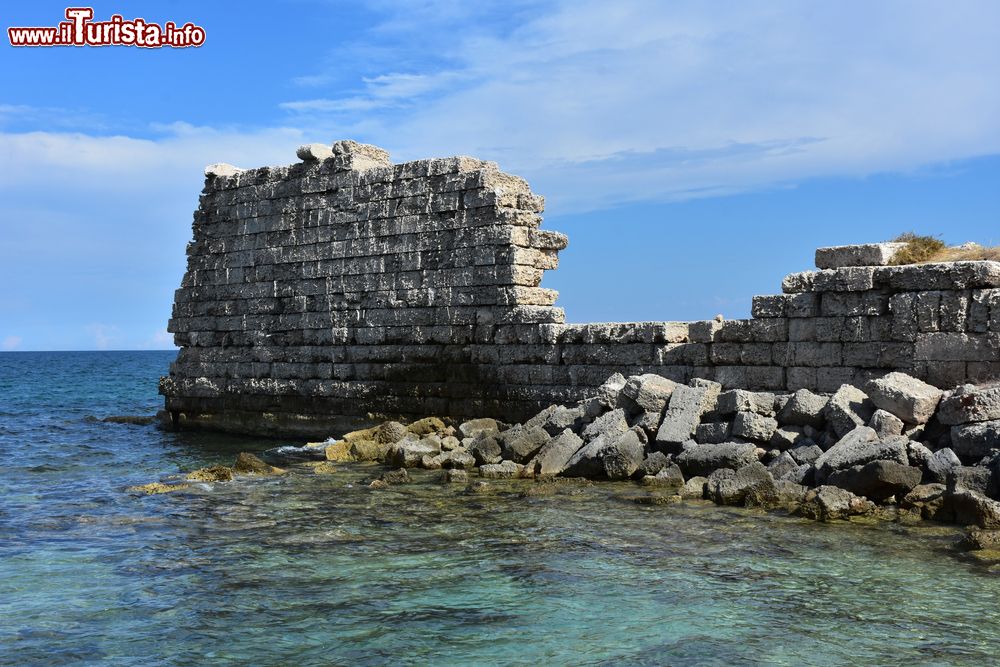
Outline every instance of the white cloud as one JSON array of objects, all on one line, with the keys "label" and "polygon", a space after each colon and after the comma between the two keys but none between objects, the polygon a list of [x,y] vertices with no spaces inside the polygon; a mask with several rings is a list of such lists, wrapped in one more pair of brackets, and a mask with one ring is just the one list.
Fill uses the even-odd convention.
[{"label": "white cloud", "polygon": [[[388,17],[383,30],[394,38],[400,60],[411,60],[418,46],[438,38],[448,63],[433,60],[404,74],[398,68],[364,79],[361,95],[285,104],[287,110],[364,115],[366,137],[391,149],[397,157],[412,159],[431,155],[470,154],[498,160],[505,169],[526,175],[561,211],[597,207],[633,199],[678,199],[746,190],[822,176],[858,176],[887,171],[909,171],[927,164],[1000,152],[1000,88],[994,84],[1000,67],[1000,43],[991,27],[1000,23],[1000,4],[981,2],[938,3],[909,1],[818,3],[582,1],[556,3],[509,30],[486,31],[487,22],[461,14],[472,30],[460,30],[446,20],[429,24],[409,21],[402,10]],[[449,17],[455,3],[443,2],[442,14]]]},{"label": "white cloud", "polygon": [[123,340],[119,326],[99,323],[94,323],[86,326],[87,332],[92,336],[94,348],[98,350],[104,350],[115,349]]},{"label": "white cloud", "polygon": [[14,335],[8,335],[0,343],[0,348],[6,351],[12,351],[18,349],[21,345],[23,341],[22,337]]},{"label": "white cloud", "polygon": [[139,349],[153,349],[157,350],[166,349],[175,349],[174,340],[174,336],[164,328],[154,333],[151,337],[139,344]]}]

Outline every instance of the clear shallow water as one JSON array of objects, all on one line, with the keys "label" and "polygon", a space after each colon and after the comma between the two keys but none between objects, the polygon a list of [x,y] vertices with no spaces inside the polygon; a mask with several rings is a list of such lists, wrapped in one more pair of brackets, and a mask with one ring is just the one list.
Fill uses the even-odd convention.
[{"label": "clear shallow water", "polygon": [[461,488],[438,486],[429,472],[408,486],[373,492],[359,483],[378,468],[342,465],[337,475],[314,475],[300,468],[283,477],[197,487],[190,492],[137,498],[122,489],[275,445],[273,441],[207,435],[162,433],[154,428],[87,422],[87,415],[152,414],[160,405],[155,388],[173,353],[0,353],[0,663],[25,665],[354,664],[787,664],[995,665],[1000,648],[1000,577],[950,550],[957,533],[949,529],[820,524],[699,504],[642,507],[620,497],[640,492],[629,485],[498,485],[493,495],[464,495]]}]

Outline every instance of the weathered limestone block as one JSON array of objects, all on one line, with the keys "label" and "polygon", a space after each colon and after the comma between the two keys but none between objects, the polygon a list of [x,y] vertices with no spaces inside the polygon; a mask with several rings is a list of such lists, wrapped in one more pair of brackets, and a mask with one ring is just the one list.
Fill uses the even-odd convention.
[{"label": "weathered limestone block", "polygon": [[879,288],[911,292],[923,290],[956,290],[1000,287],[1000,262],[980,261],[965,261],[963,262],[938,263],[875,268],[874,279],[875,286]]},{"label": "weathered limestone block", "polygon": [[953,426],[951,430],[951,438],[952,448],[956,454],[969,460],[975,460],[989,454],[995,449],[1000,449],[1000,420],[994,420],[962,425]]},{"label": "weathered limestone block", "polygon": [[937,416],[941,424],[948,425],[954,425],[977,422],[1000,420],[1000,386],[980,387],[971,384],[961,386],[951,392],[946,393],[939,406]]},{"label": "weathered limestone block", "polygon": [[951,333],[929,333],[916,335],[915,359],[923,361],[1000,361],[1000,334],[993,333],[981,334]]},{"label": "weathered limestone block", "polygon": [[755,444],[749,443],[738,443],[731,442],[715,444],[700,444],[688,447],[677,456],[676,461],[686,477],[708,475],[713,471],[722,468],[737,469],[758,461]]},{"label": "weathered limestone block", "polygon": [[714,408],[722,386],[714,382],[694,387],[679,385],[674,388],[669,401],[669,406],[664,415],[663,421],[656,435],[657,445],[673,448],[692,438],[701,419],[702,415]]},{"label": "weathered limestone block", "polygon": [[307,162],[322,161],[333,157],[333,151],[330,146],[323,144],[313,143],[303,145],[298,148],[296,152],[297,157],[302,160]]},{"label": "weathered limestone block", "polygon": [[910,424],[925,424],[933,415],[942,396],[942,391],[922,381],[900,372],[894,372],[872,381],[866,387],[866,391],[875,407],[893,414],[903,421]]},{"label": "weathered limestone block", "polygon": [[874,430],[862,425],[848,434],[818,458],[815,462],[817,483],[823,483],[833,472],[879,460],[893,461],[905,465],[909,462],[907,450],[908,439],[904,436],[879,441]]},{"label": "weathered limestone block", "polygon": [[818,269],[834,269],[844,267],[857,267],[880,266],[888,265],[899,251],[906,247],[906,243],[896,243],[889,242],[881,243],[825,247],[817,249],[815,255],[815,263]]},{"label": "weathered limestone block", "polygon": [[875,409],[868,397],[864,392],[853,386],[845,384],[830,398],[824,409],[824,416],[838,437],[843,437],[857,427],[866,425],[871,418]]}]

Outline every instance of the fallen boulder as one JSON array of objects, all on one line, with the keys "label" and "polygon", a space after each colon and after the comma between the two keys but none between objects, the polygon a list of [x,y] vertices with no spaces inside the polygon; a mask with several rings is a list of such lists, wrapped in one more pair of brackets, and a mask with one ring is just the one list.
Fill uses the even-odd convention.
[{"label": "fallen boulder", "polygon": [[677,456],[676,461],[686,476],[707,476],[717,469],[724,468],[737,469],[758,461],[756,445],[749,443],[739,443],[732,442],[716,444],[696,444],[685,449]]},{"label": "fallen boulder", "polygon": [[922,472],[919,468],[901,464],[895,461],[878,460],[834,472],[825,479],[827,484],[845,489],[857,495],[866,497],[877,502],[884,501],[891,497],[908,493],[921,482]]},{"label": "fallen boulder", "polygon": [[934,414],[943,393],[940,389],[918,379],[901,372],[892,372],[881,378],[873,380],[867,384],[866,391],[875,406],[894,415],[904,422],[911,424],[926,424]]}]

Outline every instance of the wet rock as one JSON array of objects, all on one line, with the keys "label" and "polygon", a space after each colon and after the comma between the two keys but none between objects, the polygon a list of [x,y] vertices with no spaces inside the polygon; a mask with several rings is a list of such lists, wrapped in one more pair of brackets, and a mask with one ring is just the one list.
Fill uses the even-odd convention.
[{"label": "wet rock", "polygon": [[107,416],[99,421],[106,423],[128,425],[134,425],[143,426],[150,425],[156,422],[157,418],[155,415],[149,416],[121,415]]},{"label": "wet rock", "polygon": [[857,388],[846,384],[840,387],[830,398],[824,409],[824,417],[838,438],[842,438],[848,433],[859,426],[864,426],[872,418],[874,407],[866,393]]},{"label": "wet rock", "polygon": [[933,483],[916,486],[900,500],[900,508],[916,511],[925,519],[930,520],[944,519],[945,513],[944,509],[946,501],[946,488],[944,484]]},{"label": "wet rock", "polygon": [[185,484],[174,484],[170,485],[157,482],[147,484],[127,487],[126,491],[130,493],[134,493],[146,495],[151,495],[174,492],[189,489],[191,485]]},{"label": "wet rock", "polygon": [[261,456],[268,461],[281,464],[290,464],[305,461],[325,460],[325,445],[321,444],[319,445],[297,446],[286,445],[266,450]]},{"label": "wet rock", "polygon": [[868,514],[874,511],[874,504],[870,501],[859,497],[844,489],[833,486],[822,486],[807,492],[797,513],[805,517],[823,521],[830,521]]},{"label": "wet rock", "polygon": [[351,450],[351,443],[342,440],[327,445],[324,449],[326,460],[334,462],[348,462],[354,460]]},{"label": "wet rock", "polygon": [[717,444],[732,440],[732,422],[710,422],[699,424],[696,428],[694,439],[697,443],[706,444]]},{"label": "wet rock", "polygon": [[677,463],[685,474],[691,476],[708,475],[715,470],[722,468],[728,468],[737,469],[749,464],[758,462],[756,446],[750,443],[721,443],[719,444],[703,444],[695,445],[684,450],[676,458]]},{"label": "wet rock", "polygon": [[384,472],[379,478],[378,480],[390,485],[396,485],[409,483],[413,480],[405,468],[397,468]]},{"label": "wet rock", "polygon": [[468,471],[461,469],[448,469],[442,474],[441,479],[443,483],[458,483],[467,484],[470,478]]},{"label": "wet rock", "polygon": [[239,474],[264,475],[274,475],[286,472],[279,468],[274,467],[266,463],[252,453],[245,452],[241,452],[237,457],[233,467],[234,473]]},{"label": "wet rock", "polygon": [[824,421],[824,410],[828,401],[825,397],[815,394],[806,389],[800,389],[794,393],[777,415],[777,420],[781,425],[810,426],[819,429],[823,427]]},{"label": "wet rock", "polygon": [[777,501],[777,491],[772,476],[762,464],[755,462],[735,470],[727,468],[717,470],[708,476],[707,491],[709,498],[722,505],[745,505],[758,507],[772,505]]},{"label": "wet rock", "polygon": [[612,437],[630,430],[624,410],[620,408],[603,414],[585,427],[582,432],[582,436],[585,442],[589,442],[599,437],[603,436]]},{"label": "wet rock", "polygon": [[852,431],[815,461],[817,483],[824,484],[827,477],[835,471],[844,469],[878,460],[894,461],[904,465],[908,463],[907,446],[909,441],[903,436],[883,441],[878,441],[874,430],[868,427],[861,426]]},{"label": "wet rock", "polygon": [[777,504],[790,509],[797,509],[802,503],[809,490],[806,486],[787,480],[780,479],[775,481],[775,489],[777,496]]},{"label": "wet rock", "polygon": [[488,464],[479,467],[479,473],[480,477],[491,479],[510,479],[518,477],[523,467],[522,465],[509,460],[505,460],[498,464]]},{"label": "wet rock", "polygon": [[447,427],[440,418],[434,417],[426,417],[410,424],[405,429],[411,433],[422,436],[444,432]]},{"label": "wet rock", "polygon": [[552,438],[544,445],[526,467],[526,471],[530,471],[532,475],[536,474],[546,476],[561,474],[572,458],[583,446],[583,440],[568,428],[559,435]]},{"label": "wet rock", "polygon": [[892,372],[881,378],[867,383],[866,390],[873,404],[878,408],[891,413],[904,422],[911,424],[925,424],[933,415],[942,396],[942,391],[927,383],[900,372]]},{"label": "wet rock", "polygon": [[600,455],[604,473],[607,478],[613,480],[627,479],[638,470],[644,459],[644,446],[637,434],[631,430],[618,437],[600,451]]},{"label": "wet rock", "polygon": [[989,550],[996,551],[1000,550],[1000,530],[987,530],[976,528],[972,528],[959,545],[963,549],[975,551],[982,550]]},{"label": "wet rock", "polygon": [[955,522],[965,525],[974,525],[988,529],[1000,529],[1000,503],[974,491],[963,489],[957,489],[947,497],[947,506],[951,511]]},{"label": "wet rock", "polygon": [[624,401],[625,407],[632,412],[652,412],[660,415],[666,407],[676,387],[677,383],[655,374],[644,374],[629,378],[621,391],[621,397],[629,400]]},{"label": "wet rock", "polygon": [[897,417],[889,412],[879,409],[874,412],[869,422],[869,426],[875,430],[880,440],[903,434],[904,423]]},{"label": "wet rock", "polygon": [[963,466],[959,465],[952,468],[947,475],[946,484],[950,492],[959,489],[967,489],[992,498],[996,498],[998,494],[997,484],[994,473],[991,469],[983,466]]},{"label": "wet rock", "polygon": [[369,482],[368,488],[375,490],[386,489],[392,486],[387,482],[381,479],[377,479]]},{"label": "wet rock", "polygon": [[185,480],[192,482],[218,482],[231,481],[233,478],[233,470],[228,467],[220,465],[216,465],[196,470],[187,474]]},{"label": "wet rock", "polygon": [[684,499],[704,499],[706,491],[707,478],[702,476],[697,476],[691,478],[686,481],[679,491],[679,495]]},{"label": "wet rock", "polygon": [[732,431],[734,436],[748,440],[764,443],[769,442],[771,438],[777,429],[778,425],[775,419],[751,412],[740,412],[734,418]]},{"label": "wet rock", "polygon": [[388,456],[388,460],[389,464],[397,468],[410,468],[417,467],[422,464],[424,456],[428,455],[432,457],[437,455],[440,450],[433,442],[426,439],[422,439],[419,441],[405,441],[397,443],[391,446]]},{"label": "wet rock", "polygon": [[337,469],[332,462],[326,461],[321,461],[319,462],[314,462],[310,464],[313,474],[333,474],[337,472]]},{"label": "wet rock", "polygon": [[458,428],[459,432],[463,438],[477,438],[482,435],[486,435],[498,433],[500,429],[495,419],[487,418],[475,419],[463,422]]},{"label": "wet rock", "polygon": [[498,464],[502,459],[501,453],[502,451],[499,439],[496,435],[482,435],[469,446],[469,452],[474,458],[477,465]]},{"label": "wet rock", "polygon": [[652,452],[645,458],[640,466],[639,471],[643,476],[654,476],[667,466],[671,465],[671,459],[661,452]]},{"label": "wet rock", "polygon": [[666,466],[654,475],[644,475],[640,480],[642,485],[647,486],[681,488],[685,482],[682,472],[678,466],[671,464]]},{"label": "wet rock", "polygon": [[863,465],[855,466],[831,473],[826,480],[827,484],[845,489],[857,495],[866,497],[877,502],[883,501],[893,496],[907,494],[921,482],[922,472],[919,468],[901,464],[894,461],[877,460]]},{"label": "wet rock", "polygon": [[727,415],[742,412],[751,412],[766,416],[773,416],[775,412],[775,395],[772,393],[747,391],[738,389],[722,392],[719,396],[717,402],[717,409],[720,414]]},{"label": "wet rock", "polygon": [[501,457],[519,463],[524,463],[532,458],[550,438],[549,432],[540,427],[516,426],[500,434]]},{"label": "wet rock", "polygon": [[989,455],[993,449],[1000,449],[1000,420],[994,421],[981,422],[959,426],[952,426],[951,431],[952,448],[959,457],[970,459],[977,459]]},{"label": "wet rock", "polygon": [[979,387],[969,384],[964,385],[945,395],[940,404],[937,415],[938,421],[942,424],[951,426],[975,422],[1000,421],[1000,386]]}]

